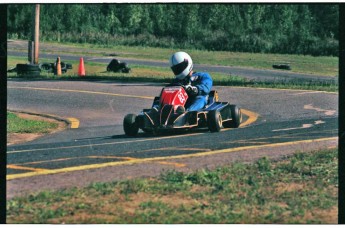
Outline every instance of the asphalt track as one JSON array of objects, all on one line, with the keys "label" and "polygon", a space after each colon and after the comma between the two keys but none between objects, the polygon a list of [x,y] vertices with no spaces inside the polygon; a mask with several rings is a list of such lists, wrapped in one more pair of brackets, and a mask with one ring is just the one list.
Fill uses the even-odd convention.
[{"label": "asphalt track", "polygon": [[150,107],[154,96],[158,95],[163,84],[143,83],[117,83],[109,81],[43,81],[8,80],[8,109],[44,114],[70,120],[72,124],[70,129],[27,143],[8,147],[7,152],[8,166],[7,164],[8,197],[23,193],[45,189],[85,185],[95,181],[109,181],[118,179],[157,175],[162,170],[171,169],[192,170],[220,165],[234,161],[245,161],[250,158],[256,158],[264,156],[283,157],[299,150],[303,151],[323,147],[336,147],[338,128],[338,94],[312,91],[263,89],[227,87],[214,87],[218,92],[221,100],[236,104],[243,110],[244,118],[240,128],[223,130],[218,133],[211,133],[206,129],[196,130],[180,133],[171,133],[153,136],[142,132],[136,137],[128,137],[124,135],[122,127],[123,117],[128,113],[138,113],[144,108]]}]

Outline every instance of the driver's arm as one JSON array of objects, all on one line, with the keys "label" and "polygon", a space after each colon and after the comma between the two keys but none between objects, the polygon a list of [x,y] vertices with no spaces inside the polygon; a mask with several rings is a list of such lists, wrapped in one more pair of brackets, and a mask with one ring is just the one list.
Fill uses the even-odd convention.
[{"label": "driver's arm", "polygon": [[200,84],[196,85],[195,85],[198,89],[198,95],[208,95],[210,93],[213,83],[213,81],[211,77],[208,73],[198,73],[201,74],[197,76],[199,76],[201,80]]}]

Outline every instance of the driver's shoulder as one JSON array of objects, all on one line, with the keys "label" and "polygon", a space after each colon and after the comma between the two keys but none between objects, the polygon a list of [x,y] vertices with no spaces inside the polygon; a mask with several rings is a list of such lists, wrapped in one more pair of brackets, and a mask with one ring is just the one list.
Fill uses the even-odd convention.
[{"label": "driver's shoulder", "polygon": [[210,77],[210,74],[207,72],[193,72],[193,74],[191,75],[196,76],[206,76]]}]

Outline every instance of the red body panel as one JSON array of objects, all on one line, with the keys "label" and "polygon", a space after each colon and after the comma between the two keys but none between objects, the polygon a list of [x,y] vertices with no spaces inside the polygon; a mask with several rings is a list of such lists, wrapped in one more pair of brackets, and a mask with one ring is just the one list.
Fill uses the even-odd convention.
[{"label": "red body panel", "polygon": [[164,105],[183,106],[184,106],[188,98],[188,96],[183,87],[182,87],[176,86],[178,87],[167,87],[163,89],[160,98],[160,102],[162,108]]}]

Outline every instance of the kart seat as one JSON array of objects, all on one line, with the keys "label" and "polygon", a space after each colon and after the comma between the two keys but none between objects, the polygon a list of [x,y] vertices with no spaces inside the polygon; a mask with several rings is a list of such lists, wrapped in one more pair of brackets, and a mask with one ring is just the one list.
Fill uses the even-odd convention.
[{"label": "kart seat", "polygon": [[217,91],[214,90],[210,91],[210,92],[208,96],[208,101],[205,107],[203,108],[205,109],[212,105],[214,103],[218,101],[218,95]]}]

